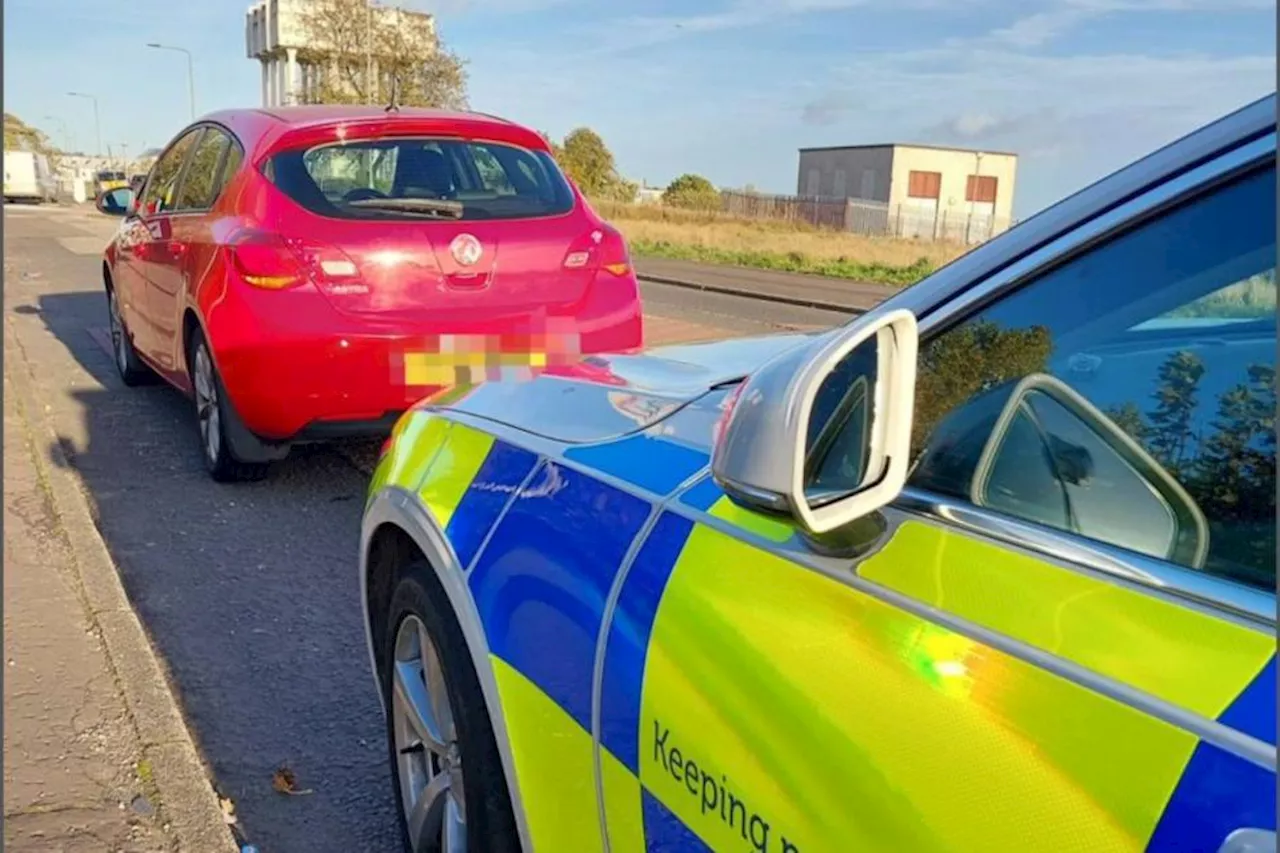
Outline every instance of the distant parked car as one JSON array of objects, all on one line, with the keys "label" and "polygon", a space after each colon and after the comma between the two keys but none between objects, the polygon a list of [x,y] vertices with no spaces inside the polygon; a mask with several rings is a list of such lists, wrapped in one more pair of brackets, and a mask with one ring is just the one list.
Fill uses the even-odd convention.
[{"label": "distant parked car", "polygon": [[1273,95],[1180,140],[1056,204],[855,319],[822,333],[734,340],[591,358],[592,371],[459,387],[406,413],[376,469],[366,505],[359,570],[369,658],[387,717],[386,742],[405,845],[412,851],[1209,851],[1276,851],[1276,101]]},{"label": "distant parked car", "polygon": [[129,185],[124,172],[111,170],[102,170],[95,173],[94,178],[94,196],[99,196],[106,192]]},{"label": "distant parked car", "polygon": [[99,210],[127,217],[104,255],[103,272],[117,366],[125,384],[137,384],[153,372],[194,397],[205,463],[214,479],[257,478],[294,443],[348,435],[384,435],[402,412],[425,394],[466,374],[540,367],[584,353],[633,348],[643,343],[639,290],[625,242],[568,183],[538,132],[487,115],[408,109],[393,112],[363,107],[294,107],[219,112],[185,129],[162,153],[135,205],[128,187],[102,197]]}]

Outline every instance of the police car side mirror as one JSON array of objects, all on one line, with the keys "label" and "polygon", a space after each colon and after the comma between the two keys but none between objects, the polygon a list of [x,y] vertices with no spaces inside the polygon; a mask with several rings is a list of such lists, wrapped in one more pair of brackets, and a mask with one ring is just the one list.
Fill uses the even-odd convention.
[{"label": "police car side mirror", "polygon": [[856,322],[815,339],[810,345],[786,352],[751,375],[736,390],[713,449],[712,475],[732,500],[756,510],[789,515],[810,533],[822,533],[842,527],[887,505],[898,497],[908,474],[919,333],[914,315],[905,310],[872,313]]}]

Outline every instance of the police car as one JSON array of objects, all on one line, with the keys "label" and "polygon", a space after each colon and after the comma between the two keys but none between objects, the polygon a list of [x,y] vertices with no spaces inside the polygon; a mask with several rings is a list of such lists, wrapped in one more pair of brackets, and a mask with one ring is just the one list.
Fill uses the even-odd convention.
[{"label": "police car", "polygon": [[826,332],[663,348],[599,359],[521,379],[460,386],[406,413],[378,463],[365,511],[360,572],[371,660],[386,709],[389,751],[408,849],[530,851],[969,851],[1274,850],[1276,822],[1275,95],[1195,132],[1057,204],[843,326]]}]

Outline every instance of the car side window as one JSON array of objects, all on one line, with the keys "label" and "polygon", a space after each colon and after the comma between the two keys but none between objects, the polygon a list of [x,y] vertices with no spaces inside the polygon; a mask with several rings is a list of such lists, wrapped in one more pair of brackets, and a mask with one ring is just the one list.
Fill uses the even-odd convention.
[{"label": "car side window", "polygon": [[177,182],[187,155],[205,129],[195,128],[184,135],[160,157],[153,168],[139,208],[146,213],[153,214],[171,211],[176,203]]},{"label": "car side window", "polygon": [[229,140],[230,146],[225,158],[224,163],[218,178],[218,183],[215,193],[215,201],[239,170],[243,162],[243,152],[239,144],[233,140]]},{"label": "car side window", "polygon": [[224,155],[231,142],[228,136],[216,128],[209,127],[195,148],[177,194],[176,211],[196,211],[209,209],[216,198],[219,169]]},{"label": "car side window", "polygon": [[1275,168],[1271,164],[1168,211],[1068,260],[921,345],[910,486],[968,501],[974,505],[1269,590],[1275,590],[1276,537],[1275,410],[1276,315]]}]

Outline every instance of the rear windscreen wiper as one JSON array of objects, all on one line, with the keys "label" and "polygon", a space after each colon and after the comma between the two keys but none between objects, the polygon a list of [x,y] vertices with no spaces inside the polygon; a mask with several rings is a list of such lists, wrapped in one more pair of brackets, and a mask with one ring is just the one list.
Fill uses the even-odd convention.
[{"label": "rear windscreen wiper", "polygon": [[441,199],[411,198],[373,198],[354,200],[346,203],[349,207],[400,212],[445,218],[460,219],[464,213],[464,205],[457,201]]}]

